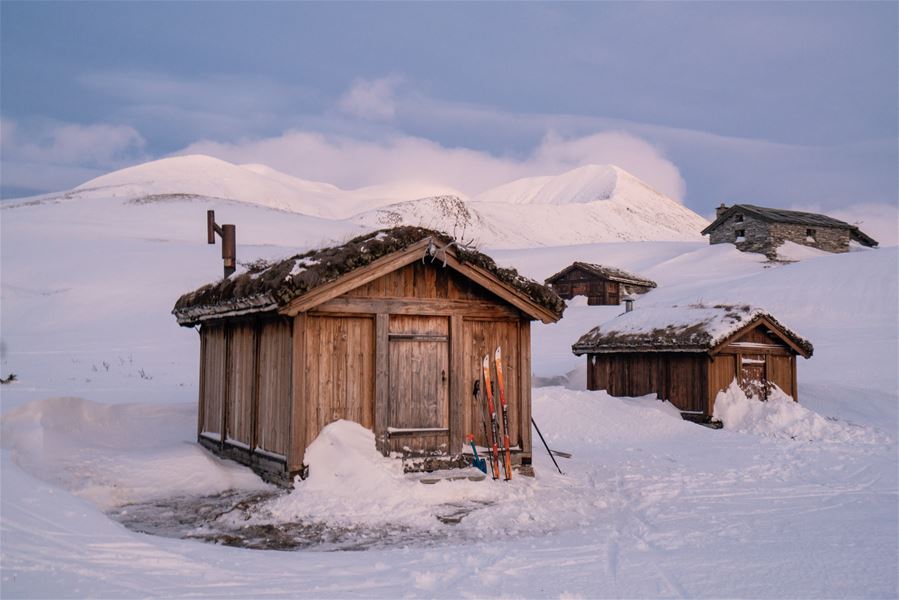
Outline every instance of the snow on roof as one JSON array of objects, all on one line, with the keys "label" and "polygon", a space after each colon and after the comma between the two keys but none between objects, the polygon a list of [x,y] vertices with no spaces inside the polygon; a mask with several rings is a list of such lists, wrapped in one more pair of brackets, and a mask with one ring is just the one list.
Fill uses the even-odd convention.
[{"label": "snow on roof", "polygon": [[691,305],[640,309],[625,313],[596,327],[582,336],[572,347],[574,354],[632,351],[644,352],[659,351],[702,352],[713,349],[732,335],[763,317],[778,329],[780,334],[811,356],[813,349],[812,344],[790,330],[761,308],[747,305],[734,305],[722,304],[711,306],[693,304]]},{"label": "snow on roof", "polygon": [[811,227],[830,227],[844,229],[848,229],[852,238],[862,244],[873,247],[878,245],[877,241],[865,234],[856,226],[840,220],[821,214],[764,207],[748,204],[735,204],[722,213],[718,218],[701,232],[705,236],[724,222],[735,212],[744,212],[753,214],[762,219],[771,222],[796,224]]},{"label": "snow on roof", "polygon": [[577,267],[601,278],[626,284],[630,284],[644,286],[654,288],[658,286],[655,282],[640,276],[615,267],[608,266],[597,264],[577,261],[559,272],[549,277],[545,281],[548,285]]},{"label": "snow on roof", "polygon": [[[182,326],[192,326],[206,319],[262,312],[274,311],[312,290],[365,266],[386,255],[404,250],[423,240],[430,239],[444,247],[454,240],[444,233],[418,227],[405,226],[375,231],[357,237],[340,246],[313,250],[275,262],[259,261],[246,265],[247,269],[183,295],[178,300],[172,312]],[[490,257],[475,250],[454,246],[453,251],[460,261],[475,265],[489,272],[498,280],[526,296],[535,303],[560,318],[565,304],[550,288],[520,275],[513,269],[499,267]]]}]

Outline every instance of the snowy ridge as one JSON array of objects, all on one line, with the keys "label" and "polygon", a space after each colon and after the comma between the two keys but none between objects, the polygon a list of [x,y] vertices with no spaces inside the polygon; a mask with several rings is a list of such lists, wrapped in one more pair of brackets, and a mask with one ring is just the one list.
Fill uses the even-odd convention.
[{"label": "snowy ridge", "polygon": [[[410,225],[438,229],[474,241],[483,246],[515,248],[609,241],[673,240],[701,240],[700,231],[708,224],[703,218],[619,168],[607,165],[587,165],[556,176],[521,179],[480,194],[474,202],[458,191],[439,185],[408,181],[344,190],[328,183],[304,180],[259,164],[236,165],[209,156],[189,155],[162,159],[116,171],[91,180],[70,191],[24,202],[46,202],[101,200],[140,205],[162,203],[231,202],[338,221],[347,221],[347,225],[374,228],[395,225]],[[13,202],[8,207],[24,204]]]},{"label": "snowy ridge", "polygon": [[397,184],[372,186],[351,190],[343,190],[329,183],[310,181],[283,173],[262,164],[237,165],[205,155],[188,155],[165,158],[123,169],[93,179],[65,194],[65,198],[111,198],[136,201],[178,200],[193,197],[233,200],[262,207],[332,219],[342,219],[369,208],[404,200],[409,200],[425,196],[431,193],[456,193],[443,186],[403,182]]},{"label": "snowy ridge", "polygon": [[544,176],[524,178],[496,187],[477,196],[475,200],[481,202],[499,202],[515,204],[580,204],[613,199],[617,197],[644,194],[651,194],[659,197],[663,195],[621,168],[611,165],[585,165],[556,176]]}]

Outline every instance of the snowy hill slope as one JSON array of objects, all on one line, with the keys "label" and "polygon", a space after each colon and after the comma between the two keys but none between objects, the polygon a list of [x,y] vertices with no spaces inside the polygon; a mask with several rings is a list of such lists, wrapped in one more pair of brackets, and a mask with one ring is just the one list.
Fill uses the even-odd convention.
[{"label": "snowy hill slope", "polygon": [[624,170],[611,165],[586,165],[556,176],[524,178],[495,188],[475,197],[473,205],[488,221],[511,221],[508,215],[514,215],[520,237],[529,241],[528,245],[555,245],[601,241],[683,240],[701,240],[700,232],[709,222],[681,204],[667,197]]},{"label": "snowy hill slope", "polygon": [[484,246],[517,248],[611,241],[670,240],[701,240],[699,232],[707,223],[704,219],[617,167],[589,165],[557,176],[522,179],[481,194],[475,203],[456,191],[443,186],[404,181],[346,191],[327,183],[304,180],[258,164],[236,165],[208,156],[194,155],[166,158],[109,173],[85,183],[68,192],[27,200],[33,202],[75,202],[97,201],[125,203],[129,205],[161,203],[168,204],[227,201],[325,219],[348,220],[347,226],[377,227],[402,224],[425,226],[459,234]]},{"label": "snowy hill slope", "polygon": [[[220,250],[205,243],[205,209],[214,207],[226,222],[238,222],[238,260],[287,255],[303,248],[340,241],[364,229],[360,222],[309,217],[233,200],[197,196],[139,204],[100,194],[2,207],[2,375],[17,373],[19,381],[2,387],[2,486],[3,542],[0,546],[3,597],[44,596],[347,596],[696,597],[892,597],[896,595],[897,389],[897,248],[807,258],[793,265],[768,264],[763,257],[697,241],[601,243],[490,251],[498,260],[540,280],[575,260],[606,263],[648,275],[660,286],[637,301],[637,310],[683,302],[744,301],[763,306],[815,344],[815,357],[798,365],[801,406],[814,410],[847,435],[800,440],[702,428],[681,420],[655,398],[617,399],[601,393],[537,387],[534,392],[534,415],[552,447],[575,452],[561,477],[537,446],[535,479],[381,486],[376,500],[399,510],[400,533],[366,520],[370,511],[352,512],[354,532],[372,544],[357,552],[267,552],[136,533],[111,520],[109,510],[124,502],[168,500],[180,506],[207,506],[203,494],[257,493],[262,485],[248,470],[213,457],[195,445],[199,338],[194,330],[178,327],[169,311],[179,294],[221,276]],[[558,324],[533,326],[533,371],[542,376],[563,376],[586,361],[571,354],[570,345],[581,333],[622,311],[620,307],[589,307],[577,298]],[[432,199],[405,207],[416,218],[470,213],[473,228],[496,203]],[[304,501],[303,492],[278,500],[330,533],[329,512],[340,504]],[[310,490],[335,501],[360,502],[354,484]],[[292,521],[270,506],[254,517],[275,533]],[[445,525],[432,516],[461,506],[476,507],[456,525]],[[520,219],[540,219],[537,205],[501,204]],[[541,222],[523,221],[515,226],[540,235]],[[247,496],[223,496],[225,512]],[[466,556],[466,564],[447,567],[446,556]]]},{"label": "snowy hill slope", "polygon": [[282,173],[265,165],[256,164],[236,165],[213,157],[201,155],[188,155],[161,159],[119,170],[93,179],[62,195],[44,195],[51,198],[61,196],[68,199],[103,198],[142,202],[165,201],[170,202],[182,200],[186,197],[201,197],[237,201],[262,207],[332,219],[342,219],[361,211],[400,200],[409,200],[436,193],[455,193],[441,186],[402,182],[395,185],[370,186],[353,190],[343,190],[328,183],[310,181]]}]

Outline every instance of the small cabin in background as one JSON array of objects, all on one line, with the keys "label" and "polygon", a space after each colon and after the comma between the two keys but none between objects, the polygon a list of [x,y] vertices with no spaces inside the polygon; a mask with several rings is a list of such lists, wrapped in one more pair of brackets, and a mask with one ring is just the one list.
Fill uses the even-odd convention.
[{"label": "small cabin in background", "polygon": [[710,244],[733,243],[740,251],[764,254],[772,259],[776,258],[778,248],[787,241],[829,252],[839,253],[848,252],[852,241],[864,246],[876,247],[878,242],[861,231],[857,226],[820,214],[769,208],[745,204],[736,204],[729,207],[722,204],[716,209],[716,219],[700,233],[709,235]]},{"label": "small cabin in background", "polygon": [[645,293],[658,286],[655,282],[618,268],[583,262],[575,262],[544,281],[562,298],[567,300],[580,295],[587,297],[588,305],[618,305],[624,296]]},{"label": "small cabin in background", "polygon": [[763,310],[744,305],[689,306],[636,310],[625,313],[595,328],[581,337],[571,348],[576,356],[587,355],[587,387],[591,390],[605,389],[612,396],[638,396],[655,393],[681,410],[684,418],[706,422],[712,417],[716,395],[728,387],[734,379],[748,394],[765,400],[773,384],[798,401],[796,357],[810,358],[813,352],[812,344],[788,329]]},{"label": "small cabin in background", "polygon": [[336,247],[315,250],[273,263],[260,264],[180,297],[173,311],[180,325],[200,328],[199,443],[213,452],[249,465],[268,479],[285,483],[304,471],[304,451],[326,425],[340,419],[352,420],[374,431],[380,452],[403,454],[408,469],[428,469],[461,464],[466,434],[475,433],[477,443],[486,446],[480,416],[483,408],[472,399],[472,385],[481,376],[481,358],[502,346],[513,463],[526,470],[531,467],[531,380],[530,321],[556,322],[561,316],[565,304],[551,289],[518,275],[514,270],[499,268],[487,255],[459,246],[445,234],[414,227],[402,227],[369,233]]}]

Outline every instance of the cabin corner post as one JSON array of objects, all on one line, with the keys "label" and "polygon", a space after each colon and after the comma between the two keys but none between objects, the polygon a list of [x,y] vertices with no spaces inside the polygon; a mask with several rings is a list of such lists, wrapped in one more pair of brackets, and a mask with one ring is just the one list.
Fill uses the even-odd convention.
[{"label": "cabin corner post", "polygon": [[450,381],[449,440],[451,457],[462,456],[465,433],[464,429],[466,424],[471,422],[470,413],[470,404],[464,378],[465,356],[462,316],[454,313],[450,318],[450,354],[449,361]]},{"label": "cabin corner post", "polygon": [[794,401],[798,402],[798,387],[797,380],[798,382],[797,363],[797,356],[794,352],[791,356],[791,376],[792,396]]},{"label": "cabin corner post", "polygon": [[224,347],[225,357],[223,379],[223,391],[221,401],[221,424],[219,445],[222,452],[224,452],[228,432],[229,404],[232,399],[232,384],[230,374],[233,368],[232,347],[233,330],[226,325],[224,331]]},{"label": "cabin corner post", "polygon": [[531,324],[529,320],[522,319],[519,323],[519,375],[520,403],[519,418],[520,446],[523,454],[530,458],[532,453],[531,436],[532,397],[531,390],[532,383],[530,329]]},{"label": "cabin corner post", "polygon": [[377,448],[384,456],[389,453],[388,427],[389,393],[389,356],[388,352],[389,314],[378,313],[375,320],[375,388],[374,427]]},{"label": "cabin corner post", "polygon": [[305,363],[306,335],[307,328],[306,313],[300,313],[293,317],[291,343],[291,367],[290,406],[288,432],[288,441],[287,470],[288,474],[302,472],[304,455],[306,444],[306,432]]},{"label": "cabin corner post", "polygon": [[197,438],[199,439],[203,430],[205,415],[206,375],[206,361],[207,347],[205,329],[202,325],[199,331],[200,339],[200,352],[198,406]]}]

